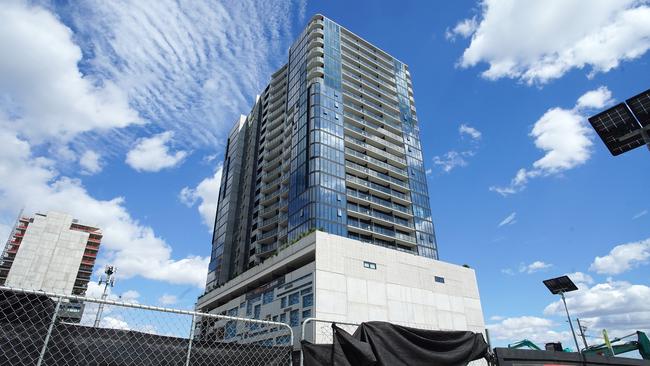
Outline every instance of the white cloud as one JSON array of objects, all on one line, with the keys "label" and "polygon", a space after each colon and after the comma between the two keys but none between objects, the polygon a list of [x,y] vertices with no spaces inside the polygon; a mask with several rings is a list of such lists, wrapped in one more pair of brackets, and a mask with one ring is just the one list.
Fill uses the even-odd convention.
[{"label": "white cloud", "polygon": [[514,212],[512,213],[501,221],[498,225],[498,227],[501,227],[507,225],[511,225],[517,222],[516,219],[516,212]]},{"label": "white cloud", "polygon": [[126,163],[137,171],[157,172],[163,169],[174,167],[182,163],[188,152],[180,150],[172,152],[167,144],[171,141],[174,135],[172,131],[167,131],[148,138],[144,138],[138,139],[134,148],[127,153]]},{"label": "white cloud", "polygon": [[482,135],[480,131],[464,123],[459,126],[459,134],[461,138],[466,135],[470,137],[473,143],[473,146],[466,150],[462,151],[451,150],[441,156],[433,156],[433,162],[434,166],[440,167],[445,173],[449,173],[454,169],[458,167],[464,167],[468,165],[467,159],[475,155],[476,153],[477,146],[476,142],[480,140]]},{"label": "white cloud", "polygon": [[504,268],[506,269],[501,269],[501,273],[512,276],[516,274],[515,273],[511,268]]},{"label": "white cloud", "polygon": [[648,210],[643,210],[633,216],[632,219],[635,220],[640,218],[648,214]]},{"label": "white cloud", "polygon": [[440,167],[444,172],[448,173],[454,169],[458,167],[464,167],[468,165],[467,161],[465,159],[466,157],[473,156],[474,152],[466,151],[458,152],[453,150],[446,153],[442,156],[434,156],[433,160],[433,164]]},{"label": "white cloud", "polygon": [[167,294],[163,294],[158,300],[158,302],[164,305],[172,305],[176,303],[177,303],[178,300],[176,296],[174,295]]},{"label": "white cloud", "polygon": [[580,288],[586,285],[590,285],[594,283],[594,282],[593,278],[589,275],[582,272],[573,272],[575,273],[570,273],[566,275]]},{"label": "white cloud", "polygon": [[552,267],[552,264],[549,264],[542,261],[535,261],[529,264],[523,264],[523,263],[520,265],[519,272],[524,273],[530,274],[548,269],[548,268]]},{"label": "white cloud", "polygon": [[461,136],[466,135],[470,136],[472,139],[476,140],[480,140],[482,136],[482,133],[478,130],[477,129],[466,124],[461,124],[459,128],[459,132]]},{"label": "white cloud", "polygon": [[578,100],[576,104],[576,109],[601,109],[607,106],[613,102],[612,95],[611,91],[605,86],[601,86],[594,90],[588,92],[581,96]]},{"label": "white cloud", "polygon": [[[606,328],[614,334],[620,335],[631,330],[650,330],[650,310],[647,305],[650,297],[650,287],[643,285],[635,285],[625,281],[609,281],[605,283],[601,283],[566,294],[567,305],[573,316],[585,321],[592,329],[601,329]],[[563,316],[565,311],[561,299],[548,305],[543,314]]]},{"label": "white cloud", "polygon": [[129,214],[124,205],[124,198],[118,197],[108,200],[95,199],[88,193],[79,180],[60,175],[53,167],[54,162],[43,157],[33,155],[29,143],[6,131],[0,131],[0,194],[3,198],[0,202],[0,216],[5,223],[12,222],[15,218],[15,208],[24,206],[27,212],[57,210],[70,213],[85,222],[100,227],[104,233],[101,249],[102,258],[118,267],[118,277],[141,276],[150,279],[179,284],[190,284],[200,287],[204,286],[209,258],[191,255],[178,259],[172,259],[172,249],[164,240],[156,235],[151,227],[141,224]]},{"label": "white cloud", "polygon": [[492,320],[498,322],[485,325],[489,329],[491,338],[498,341],[505,341],[505,343],[512,343],[524,339],[528,339],[536,343],[541,343],[561,341],[566,341],[570,339],[570,334],[567,330],[559,332],[554,329],[559,325],[550,319],[532,316],[519,316],[521,317],[498,318]]},{"label": "white cloud", "polygon": [[86,150],[80,158],[79,163],[82,168],[82,173],[88,175],[95,174],[101,172],[102,168],[102,164],[101,163],[99,154],[92,150]]},{"label": "white cloud", "polygon": [[602,274],[616,275],[627,271],[640,265],[647,264],[650,260],[650,238],[640,241],[619,245],[613,248],[608,255],[601,257],[597,255],[590,267],[590,270]]},{"label": "white cloud", "polygon": [[447,40],[454,41],[458,35],[463,38],[467,38],[471,36],[477,29],[478,25],[476,18],[469,18],[471,19],[466,19],[459,21],[453,29],[447,29],[445,33],[445,37]]},{"label": "white cloud", "polygon": [[533,139],[536,147],[545,152],[545,155],[533,163],[531,168],[520,168],[508,186],[491,186],[490,190],[505,196],[523,191],[530,179],[542,176],[556,175],[584,164],[590,159],[592,152],[592,130],[587,126],[585,113],[587,113],[589,108],[603,106],[611,103],[611,92],[604,86],[581,95],[573,109],[565,109],[557,107],[549,109],[534,125],[530,135]]},{"label": "white cloud", "polygon": [[599,72],[606,72],[619,66],[621,62],[635,59],[643,55],[650,47],[650,10],[646,1],[630,0],[613,1],[607,0],[534,0],[522,2],[513,0],[482,0],[478,26],[472,26],[473,19],[462,20],[450,35],[458,34],[468,37],[471,33],[471,41],[459,61],[460,67],[472,67],[483,62],[490,66],[481,75],[492,80],[506,77],[520,80],[528,84],[542,84],[561,77],[572,69],[589,69],[589,76]]},{"label": "white cloud", "polygon": [[0,61],[0,123],[2,129],[18,132],[33,142],[67,141],[76,134],[92,130],[105,130],[127,126],[140,120],[137,113],[129,107],[126,94],[108,79],[100,83],[93,75],[81,73],[77,66],[83,56],[81,50],[72,40],[72,31],[59,22],[56,17],[41,7],[28,5],[18,1],[4,2],[0,10]]},{"label": "white cloud", "polygon": [[201,201],[198,207],[198,210],[202,218],[205,225],[209,227],[209,229],[213,229],[219,193],[222,177],[223,166],[219,163],[213,175],[204,179],[194,188],[184,187],[179,194],[180,201],[189,207],[191,207],[199,200]]}]

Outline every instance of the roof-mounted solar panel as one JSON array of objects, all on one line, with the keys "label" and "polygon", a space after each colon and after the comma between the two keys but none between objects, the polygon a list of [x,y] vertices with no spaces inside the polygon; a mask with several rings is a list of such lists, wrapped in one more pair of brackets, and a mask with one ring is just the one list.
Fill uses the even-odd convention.
[{"label": "roof-mounted solar panel", "polygon": [[[623,102],[594,116],[589,118],[589,122],[608,148],[612,155],[616,156],[645,144],[641,131],[641,127],[628,108]],[[633,98],[637,98],[636,102],[640,110],[647,109],[647,104],[643,105],[648,102],[641,93],[639,96]]]},{"label": "roof-mounted solar panel", "polygon": [[625,101],[642,126],[650,126],[650,89],[649,89]]}]

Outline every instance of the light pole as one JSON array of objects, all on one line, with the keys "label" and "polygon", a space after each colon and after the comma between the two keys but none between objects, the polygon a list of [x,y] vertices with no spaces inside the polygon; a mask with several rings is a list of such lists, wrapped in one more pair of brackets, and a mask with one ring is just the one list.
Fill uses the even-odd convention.
[{"label": "light pole", "polygon": [[[114,276],[116,270],[114,266],[109,265],[105,267],[105,277],[100,275],[99,283],[100,287],[104,283],[104,287],[101,299],[105,300],[107,296],[108,286],[113,287],[115,280]],[[100,323],[101,317],[103,311],[104,303],[100,303],[98,309],[94,323],[94,327],[98,327]]]},{"label": "light pole", "polygon": [[585,348],[586,349],[589,347],[587,342],[586,339],[585,333],[584,333],[587,329],[587,327],[582,325],[581,326],[580,320],[581,319],[577,318],[576,319],[581,336],[582,337]]},{"label": "light pole", "polygon": [[574,284],[568,276],[558,277],[542,281],[552,294],[559,294],[561,297],[564,305],[568,320],[575,344],[577,352],[580,352],[580,348],[577,340],[569,313],[564,294],[567,292],[578,290],[577,286]]}]

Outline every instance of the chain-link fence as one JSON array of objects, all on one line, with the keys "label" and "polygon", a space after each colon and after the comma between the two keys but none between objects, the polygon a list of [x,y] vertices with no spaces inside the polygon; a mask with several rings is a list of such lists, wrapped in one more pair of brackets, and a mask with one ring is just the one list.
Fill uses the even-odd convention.
[{"label": "chain-link fence", "polygon": [[333,342],[333,333],[332,324],[336,324],[340,328],[351,334],[355,332],[359,324],[355,323],[341,322],[337,322],[329,320],[311,318],[307,318],[302,324],[301,340],[305,340],[314,344],[329,344]]},{"label": "chain-link fence", "polygon": [[105,365],[125,366],[130,365],[229,365],[290,365],[293,346],[293,333],[288,324],[232,317],[107,300],[103,300],[29,290],[0,287],[0,365],[50,366]]}]

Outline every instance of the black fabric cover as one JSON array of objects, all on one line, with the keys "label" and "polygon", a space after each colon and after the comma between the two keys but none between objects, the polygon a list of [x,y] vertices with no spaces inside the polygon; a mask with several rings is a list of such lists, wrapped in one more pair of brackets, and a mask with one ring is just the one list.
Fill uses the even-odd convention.
[{"label": "black fabric cover", "polygon": [[488,347],[482,335],[463,331],[435,331],[406,327],[384,322],[367,322],[360,325],[353,336],[333,324],[334,343],[330,345],[314,345],[304,341],[302,345],[304,361],[304,366],[319,366],[323,365],[348,366],[358,365],[369,366],[417,366],[421,365],[454,366],[466,365],[471,361],[485,357]]}]

